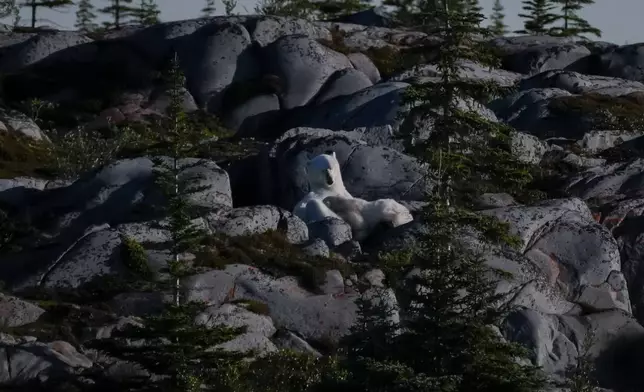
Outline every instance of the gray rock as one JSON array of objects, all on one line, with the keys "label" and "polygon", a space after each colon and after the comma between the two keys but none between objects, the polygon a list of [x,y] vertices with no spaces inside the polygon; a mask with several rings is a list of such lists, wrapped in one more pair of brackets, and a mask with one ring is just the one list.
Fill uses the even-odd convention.
[{"label": "gray rock", "polygon": [[92,40],[78,32],[68,31],[58,31],[54,32],[44,32],[31,36],[26,40],[18,44],[11,46],[0,59],[0,72],[6,73],[17,71],[32,64],[36,63],[54,54],[59,53],[65,49],[75,46],[91,42]]},{"label": "gray rock", "polygon": [[358,70],[350,68],[338,71],[331,75],[324,86],[320,90],[318,95],[313,99],[312,104],[319,104],[341,96],[350,95],[373,85],[373,84],[365,74]]},{"label": "gray rock", "polygon": [[14,345],[0,344],[0,386],[19,386],[35,381],[45,381],[49,379],[75,373],[80,370],[90,368],[93,364],[88,358],[81,354],[72,346],[68,343],[63,341],[56,341],[49,343],[31,342]]},{"label": "gray rock", "polygon": [[[590,308],[603,309],[620,309],[630,312],[631,308],[628,293],[623,286],[606,284],[613,279],[622,280],[619,250],[617,244],[608,230],[594,221],[590,212],[579,199],[569,201],[561,200],[558,205],[527,207],[512,207],[482,211],[510,224],[511,232],[521,238],[522,244],[520,251],[540,267],[549,280],[565,287],[567,299]],[[598,294],[596,290],[606,292],[605,296]]]},{"label": "gray rock", "polygon": [[342,336],[348,333],[350,327],[355,321],[356,314],[355,295],[350,294],[334,295],[314,295],[299,287],[295,278],[288,277],[276,279],[266,275],[255,268],[244,265],[228,265],[225,269],[207,272],[184,280],[183,285],[186,300],[201,300],[213,305],[224,301],[241,299],[258,300],[267,304],[270,316],[275,326],[297,332],[303,338],[316,340],[329,339],[336,342]]},{"label": "gray rock", "polygon": [[619,96],[638,91],[644,91],[644,84],[635,81],[612,77],[592,75],[587,75],[576,72],[563,70],[549,70],[521,80],[517,87],[521,90],[528,90],[536,88],[555,88],[567,91],[572,94],[595,93],[613,96]]},{"label": "gray rock", "polygon": [[264,315],[257,314],[247,310],[243,307],[231,304],[225,304],[220,306],[213,306],[206,308],[203,312],[196,316],[195,323],[199,325],[203,325],[207,327],[224,326],[232,328],[236,328],[245,327],[245,333],[261,334],[265,337],[271,337],[276,331],[276,330],[270,318]]},{"label": "gray rock", "polygon": [[108,305],[113,312],[120,315],[125,315],[144,316],[157,313],[163,310],[166,303],[168,303],[168,296],[158,292],[135,292],[131,293],[123,293],[116,295],[113,299],[108,302]]},{"label": "gray rock", "polygon": [[182,66],[185,70],[187,86],[200,107],[208,106],[208,110],[212,113],[218,113],[221,102],[221,93],[231,82],[249,80],[260,75],[257,58],[251,52],[251,38],[248,32],[242,25],[231,23],[207,25],[198,29],[190,35],[189,45],[179,47],[179,54]]},{"label": "gray rock", "polygon": [[334,218],[326,218],[323,220],[310,223],[307,225],[310,237],[313,238],[319,238],[325,241],[328,247],[332,249],[347,241],[352,240],[352,229],[347,223],[340,219]]},{"label": "gray rock", "polygon": [[282,224],[286,233],[286,237],[288,241],[294,244],[300,244],[307,241],[309,236],[307,228],[303,221],[289,212],[274,206],[253,206],[236,208],[226,212],[216,213],[207,216],[208,223],[212,231],[230,236],[236,236],[265,233],[269,230],[277,230]]},{"label": "gray rock", "polygon": [[520,161],[531,164],[538,164],[547,150],[546,144],[540,141],[537,137],[520,132],[514,132],[510,143],[512,154],[520,160]]},{"label": "gray rock", "polygon": [[342,294],[345,292],[344,279],[340,271],[336,270],[331,270],[326,272],[325,281],[320,290],[325,294],[332,294],[330,295],[338,294]]},{"label": "gray rock", "polygon": [[[312,127],[321,129],[340,130],[352,130],[361,128],[360,133],[378,132],[383,127],[391,125],[396,131],[403,120],[400,115],[405,109],[401,107],[402,93],[409,84],[398,82],[379,83],[350,95],[342,96],[318,105],[308,105],[291,110],[278,117],[280,121],[274,122],[269,121],[272,127],[277,127],[280,132],[272,131],[279,135],[293,128],[302,127]],[[258,128],[255,123],[250,123],[252,130],[245,130],[243,126],[239,133],[248,137],[252,136],[259,137],[267,133],[263,130],[253,131]],[[273,119],[269,116],[267,121]]]},{"label": "gray rock", "polygon": [[337,21],[367,26],[382,27],[392,27],[395,22],[393,17],[384,6],[378,6],[346,15],[343,15],[337,18]]},{"label": "gray rock", "polygon": [[352,68],[350,61],[342,54],[332,51],[304,35],[287,35],[264,47],[263,55],[266,60],[266,71],[279,77],[284,82],[284,94],[281,107],[287,109],[305,105],[318,93],[327,80],[335,72],[347,68]]},{"label": "gray rock", "polygon": [[355,69],[360,71],[366,75],[373,84],[377,83],[381,80],[381,76],[379,70],[373,63],[369,57],[362,53],[357,53],[351,53],[347,55],[347,59],[348,58]]},{"label": "gray rock", "polygon": [[298,19],[274,16],[259,16],[250,20],[245,24],[253,40],[261,46],[266,46],[276,41],[283,36],[292,35],[305,35],[314,39],[322,39],[331,40],[331,35],[329,30],[315,23],[302,19]]},{"label": "gray rock", "polygon": [[[459,77],[473,81],[486,82],[493,82],[505,87],[513,86],[523,78],[521,74],[500,69],[495,69],[467,60],[465,61],[460,61],[458,65],[459,66],[458,73]],[[440,77],[442,74],[435,64],[424,64],[413,67],[412,69],[406,70],[390,78],[390,81],[398,81],[409,82],[412,78],[427,77]]]},{"label": "gray rock", "polygon": [[504,193],[485,193],[478,197],[475,202],[476,207],[481,210],[513,206],[518,204],[511,195]]},{"label": "gray rock", "polygon": [[517,37],[504,37],[495,39],[491,42],[493,46],[500,50],[502,54],[502,59],[504,68],[511,71],[526,74],[533,74],[554,69],[562,69],[580,59],[590,55],[591,53],[589,49],[582,45],[573,43],[571,39],[566,37],[532,36],[519,36]]},{"label": "gray rock", "polygon": [[384,287],[383,280],[384,282],[385,276],[385,275],[383,271],[379,269],[374,269],[367,271],[364,275],[362,279],[368,282],[371,286],[378,287]]},{"label": "gray rock", "polygon": [[644,62],[644,43],[633,44],[620,46],[607,51],[601,54],[597,55],[597,59],[594,63],[595,67],[592,72],[601,75],[621,78],[635,81],[644,82],[644,72],[643,68]]},{"label": "gray rock", "polygon": [[301,250],[306,254],[311,256],[330,257],[330,251],[329,247],[326,243],[322,238],[311,238],[308,244],[306,244]]},{"label": "gray rock", "polygon": [[15,110],[0,108],[0,132],[9,132],[10,134],[17,135],[19,134],[31,139],[39,141],[48,141],[48,139],[37,124],[29,117]]},{"label": "gray rock", "polygon": [[[162,90],[154,90],[149,97],[149,102],[145,106],[145,108],[161,113],[166,113],[167,109],[170,104],[170,96]],[[187,113],[193,112],[199,109],[197,104],[194,98],[187,89],[183,88],[181,90],[181,108]]]},{"label": "gray rock", "polygon": [[565,189],[573,195],[577,196],[585,200],[594,199],[600,202],[616,199],[620,196],[625,195],[635,194],[641,190],[644,185],[644,159],[637,159],[630,162],[622,163],[615,163],[597,167],[591,168],[571,177],[567,183]]},{"label": "gray rock", "polygon": [[[341,166],[343,180],[347,189],[353,196],[371,200],[383,198],[392,198],[396,200],[423,200],[427,190],[431,189],[432,185],[425,175],[425,168],[416,159],[387,148],[369,145],[356,139],[353,135],[341,132],[305,128],[292,130],[279,139],[270,154],[275,157],[275,174],[266,174],[263,187],[271,190],[266,193],[275,197],[269,204],[278,204],[287,209],[291,209],[308,191],[308,181],[303,171],[304,165],[309,159],[327,151],[334,151]],[[263,167],[271,167],[263,163]]]},{"label": "gray rock", "polygon": [[267,94],[254,97],[239,105],[228,114],[224,113],[224,123],[228,129],[236,131],[243,130],[243,132],[237,132],[236,136],[240,137],[255,136],[261,136],[263,131],[262,126],[262,114],[274,112],[280,110],[279,98],[274,94]]},{"label": "gray rock", "polygon": [[552,99],[572,96],[567,91],[555,88],[522,90],[503,98],[493,101],[490,105],[499,119],[514,127],[519,131],[528,133],[543,139],[554,137],[561,137],[573,140],[580,140],[586,131],[590,129],[592,125],[588,123],[588,119],[574,115],[569,118],[557,117],[550,109],[549,105]]},{"label": "gray rock", "polygon": [[321,357],[322,355],[303,339],[298,336],[292,332],[287,330],[279,330],[277,334],[273,336],[273,340],[278,347],[282,349],[288,349],[312,355],[316,357]]},{"label": "gray rock", "polygon": [[220,349],[224,351],[247,353],[251,352],[257,356],[261,357],[270,353],[278,351],[278,349],[272,341],[262,334],[256,333],[245,333],[225,342],[214,346],[212,350]]},{"label": "gray rock", "polygon": [[117,275],[125,273],[127,269],[118,256],[120,252],[122,242],[119,234],[115,229],[99,231],[81,239],[75,246],[56,260],[44,274],[32,276],[24,285],[27,287],[40,285],[50,288],[77,288],[91,281],[95,278],[107,275]]},{"label": "gray rock", "polygon": [[589,153],[592,154],[614,147],[626,141],[634,139],[637,137],[641,136],[641,132],[631,131],[607,131],[596,130],[585,133],[582,139],[577,142],[578,146]]},{"label": "gray rock", "polygon": [[0,326],[12,328],[32,323],[38,320],[41,315],[45,313],[45,310],[33,304],[12,296],[0,294]]},{"label": "gray rock", "polygon": [[530,349],[533,363],[543,367],[550,376],[562,381],[567,366],[576,364],[579,353],[583,349],[582,345],[588,333],[594,332],[594,341],[588,352],[591,358],[596,360],[597,371],[600,377],[614,364],[608,364],[602,360],[603,352],[612,346],[621,338],[643,337],[644,329],[625,313],[618,311],[603,312],[584,316],[562,315],[550,315],[526,309],[513,312],[505,321],[503,330],[504,334],[509,340],[521,343]]},{"label": "gray rock", "polygon": [[115,322],[108,325],[97,328],[89,328],[85,331],[91,333],[90,339],[108,339],[112,337],[115,332],[120,332],[125,330],[131,327],[138,327],[140,328],[144,326],[140,319],[133,317],[119,317]]}]

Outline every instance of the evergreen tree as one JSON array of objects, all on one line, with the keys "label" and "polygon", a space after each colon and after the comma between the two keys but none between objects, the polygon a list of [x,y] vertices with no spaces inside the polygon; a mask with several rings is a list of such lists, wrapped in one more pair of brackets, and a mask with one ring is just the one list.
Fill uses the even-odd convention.
[{"label": "evergreen tree", "polygon": [[16,4],[15,0],[0,0],[0,18],[4,18],[12,15],[16,6]]},{"label": "evergreen tree", "polygon": [[340,16],[355,13],[367,9],[371,7],[371,0],[325,0],[323,1],[319,1],[311,2],[318,13],[318,18],[322,20],[328,20],[336,18]]},{"label": "evergreen tree", "polygon": [[347,365],[350,373],[346,381],[337,383],[335,389],[344,391],[503,392],[537,392],[543,387],[543,378],[536,367],[520,364],[517,360],[527,354],[519,345],[501,341],[491,327],[499,323],[505,313],[499,306],[504,296],[495,293],[495,279],[502,272],[489,269],[481,256],[461,247],[455,239],[459,230],[465,226],[476,227],[487,240],[510,244],[514,242],[505,225],[469,211],[472,195],[492,189],[519,191],[530,180],[526,170],[509,152],[508,129],[461,108],[460,102],[471,100],[485,102],[502,89],[490,83],[465,80],[460,77],[460,60],[466,59],[488,64],[498,62],[475,37],[489,37],[489,30],[479,27],[483,16],[462,4],[450,9],[444,3],[427,15],[415,15],[425,32],[441,37],[443,42],[435,56],[440,80],[416,85],[408,89],[406,99],[424,111],[433,128],[430,138],[419,140],[412,135],[405,135],[407,151],[427,163],[437,185],[420,220],[432,223],[416,245],[392,254],[380,261],[387,265],[400,265],[404,276],[414,268],[419,269],[397,287],[401,324],[395,327],[373,306],[366,302],[360,305],[360,322],[348,340]]},{"label": "evergreen tree", "polygon": [[518,15],[524,19],[524,29],[515,32],[522,34],[545,35],[550,31],[549,26],[552,23],[557,19],[557,15],[553,13],[555,6],[552,2],[552,0],[524,0],[522,9],[526,12]]},{"label": "evergreen tree", "polygon": [[80,0],[78,4],[78,8],[76,14],[76,20],[75,27],[80,31],[86,33],[95,30],[97,26],[94,22],[96,16],[93,11],[94,11],[94,6],[91,2],[91,0]]},{"label": "evergreen tree", "polygon": [[[443,0],[436,1],[428,0],[384,0],[383,4],[394,8],[393,14],[399,23],[407,27],[416,27],[422,25],[426,27],[432,23],[437,22],[428,20],[427,18],[432,18],[440,8]],[[464,5],[471,0],[446,0],[449,9],[455,9]]]},{"label": "evergreen tree", "polygon": [[199,252],[205,233],[191,223],[191,215],[188,197],[193,193],[205,190],[194,187],[193,183],[199,179],[195,177],[182,178],[181,173],[202,163],[199,159],[192,163],[182,163],[190,154],[198,143],[212,136],[208,130],[191,127],[188,123],[185,112],[182,107],[185,86],[185,78],[180,68],[176,54],[167,73],[169,87],[168,91],[170,102],[167,111],[166,120],[161,122],[157,128],[166,130],[156,136],[159,143],[166,146],[169,159],[155,159],[157,169],[158,183],[166,196],[167,202],[168,223],[171,235],[171,249],[172,259],[169,264],[169,273],[173,277],[175,294],[174,299],[176,305],[180,304],[179,292],[180,278],[191,272],[182,256],[187,252]]},{"label": "evergreen tree", "polygon": [[490,29],[494,35],[499,36],[505,36],[508,32],[508,27],[505,23],[505,19],[504,8],[500,0],[495,0],[492,10],[493,10],[491,17],[492,25],[491,23]]},{"label": "evergreen tree", "polygon": [[598,392],[597,382],[594,374],[595,368],[591,356],[588,354],[591,347],[595,342],[595,331],[590,331],[586,336],[579,348],[579,354],[577,357],[577,363],[568,367],[567,370],[566,386],[570,392]]},{"label": "evergreen tree", "polygon": [[37,9],[40,8],[57,9],[66,7],[74,4],[72,0],[29,0],[21,5],[22,7],[31,9],[31,27],[34,28],[36,27],[37,19]]},{"label": "evergreen tree", "polygon": [[214,14],[216,9],[215,4],[215,0],[206,0],[205,5],[202,9],[201,12],[203,17],[212,17]]},{"label": "evergreen tree", "polygon": [[255,7],[255,12],[260,15],[281,16],[288,16],[297,18],[308,19],[313,16],[313,8],[308,0],[260,0]]},{"label": "evergreen tree", "polygon": [[[164,211],[167,218],[163,224],[170,234],[170,258],[166,271],[169,276],[169,282],[151,282],[159,289],[171,288],[173,300],[162,313],[144,318],[144,327],[133,327],[116,334],[113,338],[96,340],[90,345],[114,357],[138,363],[157,377],[133,377],[115,381],[100,374],[93,374],[95,381],[93,391],[127,390],[132,392],[147,391],[169,391],[194,392],[206,390],[236,390],[228,388],[239,382],[238,374],[244,355],[228,353],[213,349],[216,345],[226,342],[243,332],[243,328],[236,329],[197,325],[194,319],[206,306],[198,303],[186,303],[180,296],[180,279],[194,272],[185,256],[189,252],[197,255],[203,248],[205,232],[192,223],[193,211],[189,203],[189,196],[206,188],[194,186],[199,176],[187,175],[185,171],[200,164],[201,160],[188,158],[197,144],[211,135],[202,129],[190,127],[182,106],[185,81],[175,54],[166,76],[170,101],[165,118],[159,124],[158,132],[149,132],[154,146],[164,149],[165,156],[154,158],[156,182],[165,197]],[[139,264],[147,265],[147,256],[143,253]],[[142,344],[132,345],[131,340],[138,340]],[[139,277],[150,275],[138,272]]]},{"label": "evergreen tree", "polygon": [[112,18],[112,21],[103,23],[107,28],[119,28],[133,18],[136,18],[139,12],[139,8],[132,6],[133,0],[110,0],[110,5],[99,10],[100,13],[108,15]]},{"label": "evergreen tree", "polygon": [[592,34],[597,37],[601,37],[601,30],[591,26],[588,21],[579,16],[579,12],[585,7],[583,6],[594,4],[595,0],[551,0],[555,3],[561,5],[560,14],[554,21],[561,21],[563,25],[560,27],[556,27],[551,30],[552,35],[580,37],[583,34]]},{"label": "evergreen tree", "polygon": [[307,19],[322,20],[329,20],[344,15],[354,13],[371,7],[371,0],[324,0],[320,1],[308,0],[263,0],[255,7],[255,12],[263,15],[288,16]]},{"label": "evergreen tree", "polygon": [[142,25],[146,26],[153,25],[159,23],[160,10],[155,0],[141,0],[139,8],[137,11],[137,16],[138,22]]},{"label": "evergreen tree", "polygon": [[483,10],[483,9],[480,4],[479,0],[464,0],[465,4],[466,10],[469,11],[481,14]]},{"label": "evergreen tree", "polygon": [[234,9],[236,8],[237,4],[237,0],[222,0],[222,2],[224,6],[225,15],[229,16],[233,15]]}]

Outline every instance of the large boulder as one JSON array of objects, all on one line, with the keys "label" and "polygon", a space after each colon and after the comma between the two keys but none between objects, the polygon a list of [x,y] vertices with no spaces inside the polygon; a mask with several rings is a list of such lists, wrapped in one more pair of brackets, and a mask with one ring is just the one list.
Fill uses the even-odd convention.
[{"label": "large boulder", "polygon": [[370,145],[346,133],[319,129],[297,128],[288,132],[279,139],[271,151],[267,151],[266,161],[261,162],[264,172],[260,177],[264,184],[264,193],[272,197],[268,204],[277,204],[289,210],[308,192],[308,182],[304,168],[308,160],[327,151],[334,151],[341,166],[343,180],[347,189],[352,195],[369,200],[384,198],[392,198],[396,200],[422,200],[432,185],[425,175],[425,168],[418,160],[388,148]]}]

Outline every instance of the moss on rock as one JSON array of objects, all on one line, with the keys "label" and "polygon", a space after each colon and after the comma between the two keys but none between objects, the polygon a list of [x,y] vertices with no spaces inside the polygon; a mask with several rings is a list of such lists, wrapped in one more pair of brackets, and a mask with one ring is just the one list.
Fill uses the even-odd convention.
[{"label": "moss on rock", "polygon": [[[380,47],[372,47],[360,52],[367,56],[373,63],[379,71],[382,77],[386,79],[396,73],[402,71],[419,60],[419,53],[417,49],[413,48],[398,48],[392,45],[388,45]],[[337,29],[331,31],[331,40],[327,40],[323,39],[319,40],[321,44],[335,51],[346,55],[352,53],[359,52],[354,49],[348,47],[343,41],[347,34]]]},{"label": "moss on rock", "polygon": [[142,245],[135,240],[126,236],[122,236],[122,245],[121,254],[123,262],[133,274],[142,279],[150,279],[153,277],[153,273],[148,264],[148,257]]},{"label": "moss on rock", "polygon": [[2,131],[0,131],[0,178],[14,178],[20,176],[47,178],[52,178],[52,172],[48,168],[49,157],[47,145],[43,142],[35,141],[24,136]]},{"label": "moss on rock", "polygon": [[249,299],[239,299],[237,300],[231,301],[232,304],[236,304],[240,306],[253,313],[261,315],[269,315],[270,312],[269,307],[266,303],[260,301]]},{"label": "moss on rock", "polygon": [[197,256],[196,265],[214,268],[222,268],[229,264],[245,264],[254,266],[276,277],[290,275],[298,277],[302,286],[310,290],[317,292],[320,285],[324,283],[326,270],[339,269],[345,276],[352,273],[351,267],[346,262],[335,259],[307,255],[298,248],[290,243],[283,234],[277,231],[268,231],[264,233],[232,237],[216,234],[208,237],[206,245],[207,251]]},{"label": "moss on rock", "polygon": [[87,333],[87,328],[104,326],[116,321],[116,317],[108,312],[91,307],[74,305],[75,304],[50,300],[41,300],[33,302],[45,310],[38,320],[32,323],[17,327],[5,328],[5,332],[16,335],[37,337],[41,341],[48,342],[58,340],[66,341],[74,345],[79,345],[82,341],[84,337],[90,337]]},{"label": "moss on rock", "polygon": [[554,114],[565,117],[576,117],[589,120],[594,128],[606,130],[622,130],[641,129],[644,125],[644,93],[640,92],[634,92],[632,93],[617,97],[593,93],[569,96],[564,96],[555,98],[550,101],[548,107]]}]

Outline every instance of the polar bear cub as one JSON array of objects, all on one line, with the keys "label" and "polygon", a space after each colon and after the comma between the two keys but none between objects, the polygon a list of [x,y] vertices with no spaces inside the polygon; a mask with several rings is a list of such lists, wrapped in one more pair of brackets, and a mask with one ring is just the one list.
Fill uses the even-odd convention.
[{"label": "polar bear cub", "polygon": [[413,217],[408,209],[399,203],[392,199],[381,199],[373,201],[368,201],[358,198],[346,198],[335,196],[328,196],[323,201],[324,205],[352,227],[353,237],[356,241],[361,241],[368,237],[379,223],[383,222],[395,227],[408,223],[413,221]]},{"label": "polar bear cub", "polygon": [[322,154],[315,157],[307,162],[306,169],[310,192],[297,203],[292,213],[299,217],[307,224],[330,217],[341,219],[338,215],[328,208],[323,202],[326,197],[335,196],[352,200],[352,196],[346,189],[343,182],[339,163],[337,160],[335,152],[331,154]]}]

